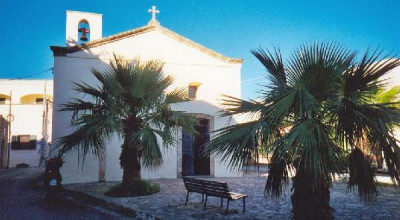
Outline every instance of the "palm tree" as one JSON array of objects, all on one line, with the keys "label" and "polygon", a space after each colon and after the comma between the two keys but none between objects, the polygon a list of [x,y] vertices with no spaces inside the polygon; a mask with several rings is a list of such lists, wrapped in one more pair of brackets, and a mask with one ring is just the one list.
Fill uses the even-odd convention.
[{"label": "palm tree", "polygon": [[[374,96],[372,101],[375,103],[393,103],[391,106],[395,107],[400,108],[399,98],[400,90],[400,86],[395,86],[388,89],[379,89]],[[369,147],[373,147],[368,149],[370,151],[376,155],[377,164],[379,169],[383,168],[383,162],[382,153],[379,148],[374,148],[373,144],[372,146],[366,146]],[[397,149],[396,152],[400,153],[399,151],[400,149]]]},{"label": "palm tree", "polygon": [[399,98],[400,90],[400,86],[395,86],[388,89],[381,89],[376,92],[374,99],[375,102],[380,103],[388,102],[395,103],[394,106],[399,107],[400,107],[398,102]]},{"label": "palm tree", "polygon": [[400,110],[387,103],[374,103],[370,101],[373,95],[384,86],[381,77],[387,72],[400,64],[399,59],[380,59],[382,51],[376,51],[371,54],[367,52],[360,60],[356,60],[356,54],[338,45],[321,43],[301,46],[285,63],[279,50],[272,51],[261,49],[252,51],[256,58],[265,66],[270,84],[265,86],[259,101],[251,100],[247,101],[232,97],[226,97],[223,103],[226,107],[221,115],[228,116],[242,114],[250,115],[254,120],[220,129],[208,145],[208,152],[229,163],[232,167],[239,169],[262,150],[271,154],[269,174],[265,188],[266,196],[279,197],[288,183],[290,174],[292,174],[292,212],[294,219],[332,219],[334,210],[330,205],[330,188],[334,175],[349,168],[350,176],[348,185],[351,190],[356,186],[362,200],[372,200],[376,194],[373,171],[358,145],[362,142],[371,144],[383,151],[391,176],[395,182],[399,182],[400,156],[394,152],[399,148],[393,134],[393,125],[400,123]]},{"label": "palm tree", "polygon": [[174,79],[170,76],[165,76],[162,70],[163,66],[160,62],[152,61],[141,64],[135,62],[131,64],[115,56],[115,61],[103,70],[92,69],[93,76],[98,80],[98,85],[92,85],[85,82],[75,82],[75,90],[81,94],[83,98],[76,98],[62,105],[61,111],[72,111],[72,125],[76,129],[70,134],[60,138],[60,155],[75,150],[85,157],[89,152],[99,156],[106,146],[106,141],[116,133],[123,138],[122,151],[120,157],[120,164],[123,171],[122,188],[127,189],[141,179],[141,166],[154,167],[162,164],[162,157],[160,139],[165,146],[176,144],[175,139],[176,130],[181,127],[190,133],[195,132],[194,127],[197,121],[194,117],[179,111],[171,110],[171,104],[187,101],[187,91],[183,89],[175,89],[167,93],[167,89],[172,85]]}]

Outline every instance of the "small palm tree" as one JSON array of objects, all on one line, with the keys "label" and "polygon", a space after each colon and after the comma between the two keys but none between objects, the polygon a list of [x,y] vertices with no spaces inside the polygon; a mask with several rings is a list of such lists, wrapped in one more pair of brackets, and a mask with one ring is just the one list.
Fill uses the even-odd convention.
[{"label": "small palm tree", "polygon": [[[372,100],[375,103],[394,103],[389,106],[400,108],[399,98],[400,90],[400,86],[395,86],[388,89],[379,89],[376,93]],[[365,147],[370,151],[376,155],[376,157],[378,168],[383,168],[383,161],[381,149],[378,146],[377,148],[373,145],[369,145]],[[395,149],[398,154],[400,155],[399,149]]]},{"label": "small palm tree", "polygon": [[106,141],[114,134],[118,134],[123,140],[120,164],[123,171],[122,188],[127,189],[141,179],[141,166],[154,167],[162,164],[161,144],[159,138],[167,146],[175,143],[176,130],[181,127],[188,132],[195,132],[194,127],[197,121],[194,117],[179,111],[171,110],[171,104],[187,101],[187,93],[185,89],[176,89],[167,93],[166,90],[173,84],[173,77],[164,75],[162,70],[163,66],[160,62],[152,61],[143,64],[126,62],[119,58],[115,57],[115,61],[110,66],[103,70],[92,69],[93,76],[98,80],[98,85],[92,85],[85,82],[75,83],[75,90],[83,95],[83,98],[76,98],[62,105],[61,111],[73,111],[72,124],[76,129],[70,134],[60,138],[60,155],[75,150],[86,156],[89,152],[99,156],[106,146]]},{"label": "small palm tree", "polygon": [[376,92],[375,96],[373,101],[377,103],[395,103],[391,106],[400,107],[399,102],[400,86],[395,86],[388,89],[381,89]]},{"label": "small palm tree", "polygon": [[400,123],[400,111],[389,103],[372,103],[371,98],[384,85],[380,79],[387,72],[400,64],[399,59],[380,59],[381,53],[376,51],[370,55],[366,53],[359,62],[355,59],[356,54],[338,45],[321,43],[303,46],[284,63],[279,50],[272,51],[260,49],[252,52],[266,68],[270,82],[261,93],[261,100],[257,101],[253,100],[247,101],[227,96],[224,102],[223,116],[242,114],[253,116],[253,121],[222,128],[208,145],[208,152],[228,162],[233,167],[240,168],[261,151],[271,153],[270,170],[265,189],[266,195],[277,197],[281,195],[292,172],[292,211],[294,219],[332,219],[334,210],[330,205],[330,188],[333,176],[349,168],[350,172],[349,186],[352,190],[356,185],[362,200],[372,200],[376,194],[373,170],[359,147],[361,143],[369,143],[384,153],[391,177],[398,183],[399,181],[400,156],[394,152],[399,148],[394,138],[393,125]]}]

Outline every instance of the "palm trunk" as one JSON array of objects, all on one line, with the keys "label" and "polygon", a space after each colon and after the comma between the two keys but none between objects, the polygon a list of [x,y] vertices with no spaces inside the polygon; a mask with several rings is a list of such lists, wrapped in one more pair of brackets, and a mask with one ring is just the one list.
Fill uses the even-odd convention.
[{"label": "palm trunk", "polygon": [[137,140],[135,143],[131,143],[132,131],[132,127],[127,123],[124,130],[124,142],[122,146],[122,151],[120,157],[120,164],[123,171],[122,183],[122,187],[126,189],[132,186],[136,183],[141,180],[141,160],[140,162],[141,155],[141,151],[140,144]]},{"label": "palm trunk", "polygon": [[137,147],[138,146],[125,146],[125,148],[123,144],[121,155],[120,158],[121,167],[123,168],[122,187],[127,188],[131,186],[136,182],[141,180],[141,167],[139,153]]},{"label": "palm trunk", "polygon": [[[330,184],[323,179],[319,179],[317,184],[312,184],[313,180],[312,175],[305,172],[298,171],[293,179],[293,193],[291,197],[293,218],[296,220],[308,220],[312,219],[325,220],[329,220],[333,219],[333,215],[334,209],[330,205],[330,193],[329,188]],[[317,186],[313,189],[313,185]]]}]

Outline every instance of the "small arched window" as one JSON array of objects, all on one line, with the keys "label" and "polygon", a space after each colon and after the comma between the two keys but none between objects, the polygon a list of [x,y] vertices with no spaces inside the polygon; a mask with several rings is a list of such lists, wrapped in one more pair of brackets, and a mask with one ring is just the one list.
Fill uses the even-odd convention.
[{"label": "small arched window", "polygon": [[3,104],[9,103],[10,99],[10,96],[4,94],[0,94],[0,105]]},{"label": "small arched window", "polygon": [[[44,100],[44,95],[42,94],[30,94],[21,97],[20,102],[22,104],[43,104]],[[46,100],[48,101],[52,101],[52,97],[47,95],[46,96]]]},{"label": "small arched window", "polygon": [[78,25],[78,44],[86,43],[90,41],[90,26],[88,21],[84,19],[80,21]]}]

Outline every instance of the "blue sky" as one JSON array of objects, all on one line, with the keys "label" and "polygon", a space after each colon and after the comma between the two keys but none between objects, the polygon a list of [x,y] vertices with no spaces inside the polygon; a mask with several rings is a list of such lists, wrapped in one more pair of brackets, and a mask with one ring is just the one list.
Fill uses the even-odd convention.
[{"label": "blue sky", "polygon": [[65,46],[65,10],[72,10],[92,12],[103,14],[103,37],[146,25],[151,17],[146,11],[154,4],[161,12],[157,17],[161,25],[207,47],[230,57],[245,59],[242,70],[242,98],[257,98],[256,90],[260,88],[259,84],[268,82],[262,77],[265,72],[263,68],[249,51],[261,47],[268,48],[279,47],[286,58],[301,44],[319,41],[337,42],[353,50],[363,52],[369,47],[379,47],[400,55],[400,0],[373,1],[369,0],[304,1],[286,0],[233,0],[229,1],[213,0],[115,0],[111,1],[107,0],[85,1],[76,0],[0,0],[0,78],[16,78],[20,77],[39,78],[52,78],[51,71],[33,75],[53,66],[53,60],[49,45]]}]

